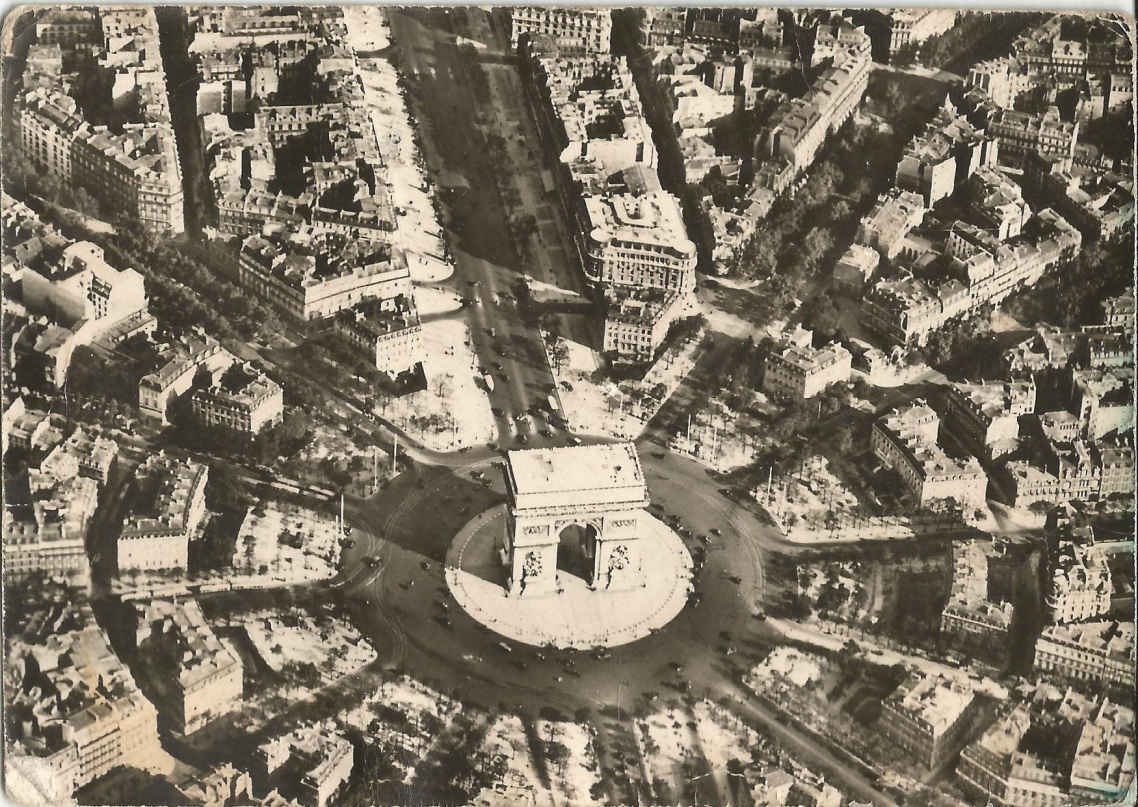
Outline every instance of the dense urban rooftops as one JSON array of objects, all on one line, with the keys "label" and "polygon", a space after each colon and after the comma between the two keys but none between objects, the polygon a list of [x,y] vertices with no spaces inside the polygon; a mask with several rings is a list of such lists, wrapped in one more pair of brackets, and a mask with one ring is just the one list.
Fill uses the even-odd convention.
[{"label": "dense urban rooftops", "polygon": [[193,498],[203,485],[208,471],[208,466],[185,459],[172,457],[160,453],[148,457],[139,468],[136,479],[137,489],[131,512],[124,519],[120,538],[125,539],[159,533],[182,534],[187,530]]},{"label": "dense urban rooftops", "polygon": [[904,682],[885,700],[891,707],[907,714],[924,725],[935,734],[943,732],[957,720],[973,701],[974,692],[968,685],[958,680],[939,675],[913,674]]},{"label": "dense urban rooftops", "polygon": [[339,321],[358,331],[377,337],[418,326],[420,322],[414,300],[406,295],[401,294],[390,298],[368,300],[340,312],[336,316]]},{"label": "dense urban rooftops", "polygon": [[189,690],[221,671],[239,666],[240,662],[231,650],[219,640],[204,618],[197,602],[193,599],[186,601],[153,600],[136,604],[139,639],[146,640],[154,630],[158,635],[175,642],[178,650],[176,658],[176,675],[181,689]]}]

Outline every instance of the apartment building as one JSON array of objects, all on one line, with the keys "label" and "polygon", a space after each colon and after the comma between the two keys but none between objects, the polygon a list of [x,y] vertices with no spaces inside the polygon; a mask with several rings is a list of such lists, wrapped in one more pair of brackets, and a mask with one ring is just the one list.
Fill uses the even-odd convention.
[{"label": "apartment building", "polygon": [[946,32],[954,26],[956,18],[956,11],[952,9],[917,9],[896,9],[889,13],[890,34],[889,45],[890,55],[910,45],[923,42],[931,37]]},{"label": "apartment building", "polygon": [[88,241],[79,241],[66,246],[55,261],[43,261],[25,268],[20,277],[23,300],[29,311],[48,315],[57,323],[67,326],[90,322],[98,332],[147,310],[148,300],[142,275],[131,268],[119,270],[107,264],[102,248]]},{"label": "apartment building", "polygon": [[687,234],[678,199],[663,191],[652,191],[640,195],[622,194],[583,197],[580,201],[578,243],[586,276],[593,282],[607,286],[633,286],[686,292],[695,289],[696,247]]},{"label": "apartment building", "polygon": [[982,168],[996,165],[998,157],[998,141],[984,131],[971,125],[946,96],[945,102],[930,122],[910,140],[897,166],[895,178],[897,187],[921,194],[926,207],[931,207],[938,201],[952,194],[957,185]]},{"label": "apartment building", "polygon": [[76,458],[78,474],[94,480],[101,485],[107,482],[118,453],[118,444],[112,439],[100,435],[92,436],[80,425],[59,447]]},{"label": "apartment building", "polygon": [[1024,226],[1032,215],[1031,208],[1023,198],[1020,186],[995,168],[985,166],[977,171],[966,184],[969,211],[976,222],[993,238],[999,241],[1006,241],[1020,235]]},{"label": "apartment building", "polygon": [[113,73],[110,101],[120,108],[134,107],[138,113],[117,131],[84,122],[76,104],[57,89],[33,88],[17,101],[17,117],[22,150],[29,159],[61,179],[86,188],[99,199],[138,219],[148,230],[176,234],[184,230],[181,168],[175,143],[158,48],[158,25],[153,9],[107,9],[89,10],[53,10],[43,13],[37,23],[38,44],[58,44],[67,49],[89,50],[97,59],[99,68]]},{"label": "apartment building", "polygon": [[[1001,807],[1020,807],[1027,804],[1039,807],[1066,807],[1072,803],[1117,802],[1123,798],[1132,778],[1134,710],[1113,703],[1107,698],[1088,698],[1073,690],[1063,692],[1047,685],[1040,685],[1029,703],[1020,703],[1009,709],[978,739],[963,749],[955,772],[964,791]],[[1072,745],[1058,742],[1039,742],[1039,738],[1066,736],[1073,728]]]},{"label": "apartment building", "polygon": [[880,262],[880,254],[870,247],[855,243],[850,245],[837,262],[833,271],[833,280],[836,287],[851,297],[858,298],[862,296]]},{"label": "apartment building", "polygon": [[205,515],[205,491],[209,467],[187,459],[170,457],[161,452],[147,458],[138,469],[133,487],[129,513],[125,516],[117,543],[117,558],[119,571],[177,568],[186,569],[188,561],[188,542]]},{"label": "apartment building", "polygon": [[1035,412],[1036,388],[1034,380],[1001,382],[957,383],[950,385],[946,399],[945,424],[976,454],[987,459],[995,459],[1015,449],[1020,434],[1019,417]]},{"label": "apartment building", "polygon": [[84,123],[75,100],[59,90],[46,88],[36,88],[25,94],[21,100],[17,120],[22,154],[35,165],[47,171],[50,176],[65,180],[72,179],[72,149],[74,140]]},{"label": "apartment building", "polygon": [[511,49],[516,51],[522,42],[542,36],[551,38],[556,44],[559,51],[569,55],[584,53],[608,54],[611,50],[611,39],[612,25],[611,10],[607,8],[595,9],[576,8],[524,7],[511,8],[510,42]]},{"label": "apartment building", "polygon": [[1134,449],[1132,445],[1125,444],[1115,445],[1096,443],[1094,447],[1100,470],[1100,498],[1115,495],[1133,495],[1135,490],[1135,476]]},{"label": "apartment building", "polygon": [[99,18],[95,12],[89,9],[67,7],[46,9],[35,21],[35,39],[38,44],[58,44],[69,49],[94,46],[102,40],[102,33]]},{"label": "apartment building", "polygon": [[173,131],[168,123],[124,124],[122,133],[116,134],[103,127],[80,130],[73,142],[72,157],[72,178],[115,209],[136,218],[148,229],[169,234],[184,232],[182,174]]},{"label": "apartment building", "polygon": [[758,51],[770,51],[778,49],[782,46],[784,33],[782,23],[778,16],[778,10],[773,8],[759,9],[755,10],[755,19],[743,19],[739,20],[738,44],[739,50],[753,54]]},{"label": "apartment building", "polygon": [[[97,506],[95,482],[85,479],[61,485],[60,493],[66,495],[66,510],[61,512],[51,507],[42,508],[43,517],[30,520],[23,520],[7,516],[3,521],[3,563],[5,581],[36,573],[84,578],[89,574],[85,527]],[[79,520],[84,528],[77,530],[66,525]]]},{"label": "apartment building", "polygon": [[[907,276],[875,283],[862,299],[861,314],[863,324],[898,344],[925,344],[929,333],[942,327],[952,319],[989,304],[996,305],[1017,289],[1034,284],[1045,272],[1071,259],[1081,246],[1081,235],[1072,225],[1047,208],[1036,215],[1037,233],[1005,243],[979,227],[960,221],[952,223],[946,243],[949,279],[935,285]],[[868,228],[864,237],[871,238]]]},{"label": "apartment building", "polygon": [[[1098,446],[1077,439],[1069,442],[1048,441],[1043,447],[1043,464],[1020,460],[1009,462],[1006,467],[1010,482],[1009,488],[1010,504],[1018,508],[1026,508],[1038,503],[1056,505],[1074,501],[1093,501],[1109,493],[1129,493],[1133,491],[1133,450],[1100,450]],[[1104,485],[1105,472],[1108,483]]]},{"label": "apartment building", "polygon": [[413,298],[402,293],[386,299],[372,299],[340,312],[333,318],[333,328],[337,336],[381,372],[391,379],[410,372],[425,361],[425,351],[420,320]]},{"label": "apartment building", "polygon": [[923,766],[934,769],[958,751],[977,711],[975,693],[967,683],[944,676],[913,672],[882,704],[882,712],[877,724],[883,734],[902,748]]},{"label": "apartment building", "polygon": [[862,218],[859,224],[857,242],[877,250],[886,261],[893,261],[899,253],[905,238],[911,231],[923,222],[926,212],[924,201],[920,195],[910,191],[894,191],[880,196],[869,214]]},{"label": "apartment building", "polygon": [[997,582],[998,564],[1006,548],[998,540],[990,544],[972,541],[952,545],[953,569],[952,584],[948,601],[942,613],[940,627],[941,635],[967,651],[979,651],[1000,662],[1005,661],[1010,643],[1009,633],[1013,615],[1013,605],[1007,600],[1011,586],[1001,587]]},{"label": "apartment building", "polygon": [[988,478],[974,457],[961,461],[949,457],[936,443],[940,420],[935,412],[922,401],[918,400],[907,406],[894,410],[874,422],[871,432],[871,448],[881,460],[898,472],[912,497],[914,507],[925,507],[935,500],[953,499],[962,506],[974,506],[984,502]]},{"label": "apartment building", "polygon": [[1044,602],[1049,619],[1056,625],[1099,618],[1109,612],[1112,588],[1110,571],[1105,553],[1093,544],[1083,544],[1061,539],[1056,550],[1049,559],[1050,577],[1045,595]]},{"label": "apartment building", "polygon": [[812,164],[826,137],[836,131],[855,111],[867,89],[871,63],[867,37],[864,43],[841,53],[835,58],[833,66],[827,69],[815,81],[805,97],[790,99],[774,112],[756,136],[754,149],[756,162],[781,161],[788,163],[792,174],[798,174]]},{"label": "apartment building", "polygon": [[[226,190],[215,183],[215,200],[218,210],[218,229],[227,235],[244,236],[260,235],[267,227],[298,228],[310,220],[315,199],[311,194],[305,193],[295,197],[287,195],[282,191],[272,194],[258,187],[243,190],[239,188]],[[245,150],[236,157],[243,160],[243,154],[249,154],[253,166],[264,166],[251,151]]]},{"label": "apartment building", "polygon": [[1041,24],[1024,32],[1012,45],[1012,55],[1028,71],[1044,76],[1065,76],[1071,78],[1083,77],[1088,73],[1104,72],[1111,73],[1131,66],[1133,57],[1133,50],[1125,35],[1117,32],[1111,36],[1094,42],[1087,36],[1074,38],[1064,34],[1064,15],[1054,15]]},{"label": "apartment building", "polygon": [[1134,622],[1094,621],[1068,625],[1053,625],[1044,628],[1036,643],[1034,665],[1035,671],[1044,676],[1099,684],[1133,688],[1135,677],[1135,643]]},{"label": "apartment building", "polygon": [[687,9],[678,7],[663,7],[653,8],[644,8],[645,16],[641,31],[644,43],[650,48],[654,49],[667,45],[677,45],[682,44],[684,38],[686,26]]},{"label": "apartment building", "polygon": [[303,726],[288,734],[275,737],[257,748],[254,753],[256,773],[265,780],[287,765],[299,775],[288,783],[289,789],[297,792],[297,801],[305,807],[327,807],[349,778],[354,764],[354,750],[351,742],[329,723]]},{"label": "apartment building", "polygon": [[1008,109],[997,109],[988,121],[987,131],[999,141],[999,152],[1001,160],[1012,166],[1020,166],[1029,153],[1051,154],[1067,157],[1073,156],[1078,137],[1080,125],[1078,121],[1070,122],[1062,120],[1057,107],[1052,107],[1043,113],[1022,112]]},{"label": "apartment building", "polygon": [[196,28],[204,32],[221,33],[228,36],[253,37],[266,34],[294,34],[303,32],[306,27],[300,13],[296,11],[277,7],[248,7],[232,6],[212,8],[208,6],[196,7]]},{"label": "apartment building", "polygon": [[[184,804],[221,805],[237,803],[242,800],[252,800],[251,792],[252,788],[250,776],[247,772],[235,768],[232,764],[227,762],[183,781],[175,786]],[[264,800],[259,802],[264,807],[268,807],[268,802]]]},{"label": "apartment building", "polygon": [[1134,429],[1134,371],[1132,367],[1098,367],[1076,368],[1071,371],[1071,391],[1070,408],[1079,422],[1082,436],[1089,440],[1098,440],[1112,432],[1122,434]]},{"label": "apartment building", "polygon": [[99,480],[113,461],[117,446],[110,440],[91,441],[80,428],[66,440],[64,428],[53,424],[53,418],[44,418],[33,431],[27,446],[31,453],[28,474],[28,488],[31,495],[30,512],[10,511],[4,521],[4,573],[6,578],[20,577],[35,571],[85,578],[90,571],[85,546],[89,524],[98,506]]},{"label": "apartment building", "polygon": [[1006,57],[978,62],[970,68],[964,83],[965,90],[979,90],[997,106],[1003,108],[1011,108],[1018,90],[1018,82],[1012,71],[1012,61]]},{"label": "apartment building", "polygon": [[1088,241],[1111,240],[1121,237],[1131,230],[1135,215],[1133,181],[1131,177],[1096,167],[1078,164],[1070,156],[1031,153],[1024,157],[1024,175],[1026,184],[1044,195],[1060,213],[1074,224]]},{"label": "apartment building", "polygon": [[243,241],[238,266],[238,281],[243,287],[296,320],[303,322],[330,317],[367,299],[387,299],[400,295],[411,296],[410,274],[402,255],[366,242],[356,242],[337,234],[306,232],[291,233],[289,238],[250,236]]},{"label": "apartment building", "polygon": [[199,422],[209,427],[218,428],[246,437],[256,436],[264,429],[280,423],[283,417],[283,390],[277,383],[248,363],[235,364],[222,373],[215,374],[210,386],[195,389],[190,400],[193,414]]},{"label": "apartment building", "polygon": [[1127,292],[1117,297],[1103,299],[1103,322],[1106,326],[1121,328],[1124,332],[1133,330],[1135,323],[1135,315],[1136,305],[1133,286],[1131,286]]},{"label": "apartment building", "polygon": [[164,355],[163,362],[158,368],[142,377],[139,383],[139,410],[142,415],[155,418],[165,425],[169,403],[188,391],[199,372],[215,375],[224,372],[236,359],[214,339],[201,331],[194,331],[179,338]]},{"label": "apartment building", "polygon": [[900,345],[925,345],[930,333],[940,328],[950,319],[968,310],[968,291],[960,282],[950,281],[934,286],[910,275],[903,275],[896,278],[878,281],[872,285],[862,298],[859,314],[861,323],[867,328]]},{"label": "apartment building", "polygon": [[145,769],[158,763],[162,755],[157,733],[157,715],[153,706],[141,693],[129,671],[114,654],[107,636],[97,624],[89,606],[60,601],[51,610],[52,620],[34,630],[25,624],[12,639],[5,663],[18,674],[5,692],[6,705],[27,717],[10,725],[5,760],[5,778],[10,788],[17,779],[41,786],[40,794],[54,804],[71,801],[75,790],[122,765]]},{"label": "apartment building", "polygon": [[69,372],[70,362],[76,348],[87,342],[74,331],[48,322],[46,317],[41,317],[24,324],[13,336],[11,351],[16,361],[26,357],[42,370],[42,383],[58,390],[63,388]]},{"label": "apartment building", "polygon": [[1129,333],[1114,326],[1083,326],[1082,330],[1086,334],[1085,353],[1083,359],[1090,368],[1125,368],[1134,364],[1134,344]]},{"label": "apartment building", "polygon": [[851,374],[852,357],[848,350],[836,341],[819,348],[812,347],[812,332],[805,331],[770,352],[764,357],[762,390],[769,395],[780,400],[804,401],[818,394],[831,384],[848,382]]},{"label": "apartment building", "polygon": [[537,108],[541,135],[558,156],[564,178],[570,184],[586,184],[585,174],[595,171],[607,176],[637,165],[653,169],[657,163],[657,155],[650,126],[644,116],[636,86],[624,57],[593,55],[569,57],[539,54],[531,54],[532,81],[526,83]]},{"label": "apartment building", "polygon": [[156,694],[156,700],[164,718],[170,722],[176,732],[186,735],[191,734],[238,706],[243,698],[243,666],[233,650],[219,640],[204,618],[196,600],[179,601],[157,600],[136,603],[136,647],[147,657],[149,674],[147,683]]},{"label": "apartment building", "polygon": [[662,343],[670,327],[694,302],[689,294],[655,288],[635,288],[615,287],[608,292],[603,334],[603,352],[614,356],[618,361],[639,363],[650,361]]}]

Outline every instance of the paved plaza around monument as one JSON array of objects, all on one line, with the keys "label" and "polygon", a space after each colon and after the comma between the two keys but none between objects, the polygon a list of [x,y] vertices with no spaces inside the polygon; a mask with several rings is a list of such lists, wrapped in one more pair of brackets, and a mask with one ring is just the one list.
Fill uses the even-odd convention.
[{"label": "paved plaza around monument", "polygon": [[644,587],[623,591],[592,591],[583,579],[559,570],[560,592],[532,597],[509,596],[505,587],[506,570],[498,553],[506,527],[506,507],[500,504],[476,516],[459,530],[446,555],[446,581],[455,599],[474,619],[507,639],[531,645],[582,648],[623,645],[643,637],[667,624],[683,609],[690,591],[692,560],[680,537],[662,522],[644,512],[640,518],[642,541],[646,546],[642,556]]}]

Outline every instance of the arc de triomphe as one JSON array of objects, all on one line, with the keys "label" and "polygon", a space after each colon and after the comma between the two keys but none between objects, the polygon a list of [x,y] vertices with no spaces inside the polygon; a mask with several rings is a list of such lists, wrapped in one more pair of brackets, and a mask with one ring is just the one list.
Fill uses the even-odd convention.
[{"label": "arc de triomphe", "polygon": [[633,589],[642,585],[640,519],[649,500],[636,448],[631,442],[613,444],[509,451],[506,466],[508,510],[503,556],[509,571],[508,588],[511,595],[529,597],[559,591],[557,556],[561,533],[569,526],[583,527],[586,535],[580,548],[587,562],[591,560],[591,574],[586,583],[596,591]]}]

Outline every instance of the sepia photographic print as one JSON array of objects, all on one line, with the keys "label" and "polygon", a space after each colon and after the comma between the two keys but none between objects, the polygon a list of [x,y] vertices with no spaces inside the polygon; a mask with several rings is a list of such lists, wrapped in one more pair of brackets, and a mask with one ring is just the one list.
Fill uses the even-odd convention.
[{"label": "sepia photographic print", "polygon": [[12,6],[2,20],[3,798],[13,805],[175,805],[288,807],[658,805],[749,807],[1069,807],[1135,804],[1134,17],[1118,13],[883,8],[128,5]]}]

